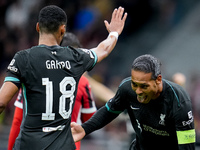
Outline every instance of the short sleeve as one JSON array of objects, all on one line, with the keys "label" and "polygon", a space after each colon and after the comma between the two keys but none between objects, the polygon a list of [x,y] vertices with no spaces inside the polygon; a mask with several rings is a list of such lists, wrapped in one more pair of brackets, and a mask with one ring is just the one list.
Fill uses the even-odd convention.
[{"label": "short sleeve", "polygon": [[[194,123],[194,119],[192,111],[192,107],[191,100],[186,98],[185,99],[185,100],[181,100],[179,106],[173,106],[177,108],[175,109],[174,110],[174,117],[176,130],[177,138],[180,150],[181,149],[183,149],[187,147],[190,149],[190,147],[193,147],[196,139],[195,134]],[[183,97],[181,98],[183,99]]]},{"label": "short sleeve", "polygon": [[83,60],[84,64],[84,70],[85,70],[89,71],[93,69],[93,68],[96,64],[97,62],[97,58],[98,60],[96,53],[92,50],[80,48],[77,49],[81,51],[82,51],[84,55],[82,56],[84,56]]},{"label": "short sleeve", "polygon": [[11,61],[7,68],[7,74],[5,78],[4,82],[10,81],[16,83],[16,84],[21,83],[22,74],[25,70],[25,68],[24,68],[26,63],[23,61],[24,59],[23,57],[22,59],[21,52],[18,52],[18,54],[17,52]]}]

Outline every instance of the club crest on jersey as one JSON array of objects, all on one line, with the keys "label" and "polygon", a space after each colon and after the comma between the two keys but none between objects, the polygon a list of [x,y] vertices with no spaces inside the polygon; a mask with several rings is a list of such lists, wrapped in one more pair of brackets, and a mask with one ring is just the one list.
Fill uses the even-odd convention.
[{"label": "club crest on jersey", "polygon": [[159,124],[161,125],[165,125],[165,120],[164,120],[166,115],[164,114],[160,114],[160,119]]}]

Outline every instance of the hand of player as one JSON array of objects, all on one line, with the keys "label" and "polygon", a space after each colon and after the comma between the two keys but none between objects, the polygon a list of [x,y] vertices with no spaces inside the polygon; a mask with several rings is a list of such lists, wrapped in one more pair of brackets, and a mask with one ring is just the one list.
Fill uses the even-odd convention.
[{"label": "hand of player", "polygon": [[127,17],[127,13],[124,14],[124,8],[120,7],[117,9],[118,8],[114,9],[114,10],[112,14],[111,22],[109,24],[108,21],[105,20],[104,22],[107,29],[109,33],[112,32],[118,32],[119,36],[120,35],[124,27],[125,21]]},{"label": "hand of player", "polygon": [[71,125],[71,130],[74,141],[75,142],[77,142],[81,140],[85,135],[86,134],[84,130],[81,125],[78,124],[74,122],[72,122]]}]

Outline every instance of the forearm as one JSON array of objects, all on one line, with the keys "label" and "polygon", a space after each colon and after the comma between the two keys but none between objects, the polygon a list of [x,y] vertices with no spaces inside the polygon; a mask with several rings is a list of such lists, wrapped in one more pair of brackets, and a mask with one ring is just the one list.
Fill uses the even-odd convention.
[{"label": "forearm", "polygon": [[112,113],[106,110],[108,109],[104,106],[100,108],[88,121],[83,124],[82,125],[83,129],[84,128],[86,135],[89,134],[94,131],[99,129],[103,127],[109,123],[113,120],[119,115],[117,114]]},{"label": "forearm", "polygon": [[98,58],[98,61],[96,62],[99,62],[103,60],[105,58],[111,53],[115,46],[117,42],[117,38],[113,36],[108,36],[107,39],[106,39],[99,44],[96,48],[92,49],[93,50],[95,51]]},{"label": "forearm", "polygon": [[14,84],[11,82],[5,82],[1,88],[0,91],[0,114],[1,114],[14,95],[15,95],[18,90],[18,87]]}]

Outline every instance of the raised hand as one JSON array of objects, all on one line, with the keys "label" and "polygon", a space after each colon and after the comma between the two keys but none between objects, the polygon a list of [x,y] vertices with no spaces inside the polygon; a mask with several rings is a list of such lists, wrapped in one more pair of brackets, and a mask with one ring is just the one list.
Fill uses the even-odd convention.
[{"label": "raised hand", "polygon": [[109,24],[107,20],[104,21],[106,27],[108,32],[110,33],[111,32],[118,32],[119,36],[120,35],[124,27],[125,21],[127,17],[127,13],[124,13],[124,8],[122,8],[121,6],[117,9],[118,8],[114,9],[114,10],[112,14],[111,22]]}]

